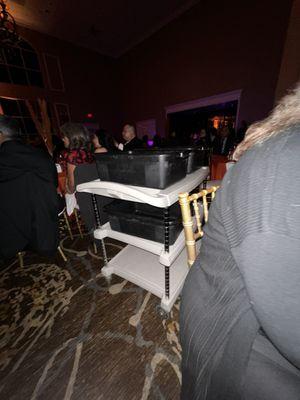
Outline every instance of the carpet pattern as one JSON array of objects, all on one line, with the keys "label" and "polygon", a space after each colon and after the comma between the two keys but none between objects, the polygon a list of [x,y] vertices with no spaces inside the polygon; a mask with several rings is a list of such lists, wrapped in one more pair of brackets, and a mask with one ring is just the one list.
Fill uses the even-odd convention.
[{"label": "carpet pattern", "polygon": [[[118,399],[122,400],[179,399],[181,376],[180,371],[181,351],[178,339],[178,304],[175,304],[168,320],[162,320],[155,309],[160,300],[142,289],[120,278],[113,276],[109,284],[101,274],[102,259],[100,247],[95,254],[89,236],[85,235],[83,239],[77,235],[72,242],[67,236],[61,244],[69,261],[65,263],[57,253],[56,258],[49,260],[27,252],[24,258],[24,268],[20,267],[17,260],[1,269],[0,277],[0,398],[10,400],[83,400]],[[106,242],[109,258],[113,257],[124,245],[109,239]]]}]

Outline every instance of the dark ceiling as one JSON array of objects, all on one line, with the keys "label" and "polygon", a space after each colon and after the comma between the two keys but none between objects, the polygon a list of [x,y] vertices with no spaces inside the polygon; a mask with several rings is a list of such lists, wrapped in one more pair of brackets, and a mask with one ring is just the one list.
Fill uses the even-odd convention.
[{"label": "dark ceiling", "polygon": [[8,0],[9,10],[19,24],[29,28],[94,50],[107,55],[118,57],[151,35],[197,3],[200,0],[131,0],[127,1],[117,0],[104,1],[92,0],[79,1],[75,0]]}]

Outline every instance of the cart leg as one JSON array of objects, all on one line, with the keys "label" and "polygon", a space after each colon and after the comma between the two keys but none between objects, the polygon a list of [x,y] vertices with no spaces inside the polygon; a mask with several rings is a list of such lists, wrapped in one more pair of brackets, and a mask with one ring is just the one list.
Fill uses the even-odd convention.
[{"label": "cart leg", "polygon": [[[97,229],[101,228],[101,222],[100,215],[96,198],[96,194],[92,194],[92,201],[93,207],[96,223],[96,227]],[[107,254],[105,244],[104,239],[101,239],[100,242],[101,242],[102,252],[103,253],[104,265],[107,266],[108,262]]]},{"label": "cart leg", "polygon": [[166,208],[164,212],[164,225],[165,231],[164,244],[164,248],[165,252],[169,252],[169,222],[170,224],[169,217],[169,208]]},{"label": "cart leg", "polygon": [[169,319],[170,315],[170,313],[165,310],[164,309],[159,303],[157,306],[156,304],[156,311],[159,316],[163,319]]},{"label": "cart leg", "polygon": [[170,268],[169,266],[165,266],[165,296],[168,300],[169,299],[170,293]]},{"label": "cart leg", "polygon": [[[165,237],[164,240],[164,248],[165,252],[169,252],[169,208],[166,208],[164,214]],[[168,300],[169,299],[170,291],[170,270],[169,266],[165,266],[165,296]]]},{"label": "cart leg", "polygon": [[104,263],[106,267],[108,263],[108,259],[107,255],[106,248],[105,244],[104,239],[99,240],[101,241],[102,253],[103,253]]},{"label": "cart leg", "polygon": [[101,272],[105,279],[108,286],[110,286],[113,273],[113,268],[108,265],[103,267],[102,266]]}]

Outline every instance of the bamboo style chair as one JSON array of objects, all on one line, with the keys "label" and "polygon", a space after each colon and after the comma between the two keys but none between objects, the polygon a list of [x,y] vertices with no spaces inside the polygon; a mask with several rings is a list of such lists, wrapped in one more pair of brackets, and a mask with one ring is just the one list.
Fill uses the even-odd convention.
[{"label": "bamboo style chair", "polygon": [[[18,252],[17,255],[19,262],[19,264],[20,268],[24,268],[24,255],[27,253],[24,251],[20,251],[22,252]],[[58,246],[57,249],[64,262],[67,262],[67,258],[65,254],[60,246]]]},{"label": "bamboo style chair", "polygon": [[[185,241],[187,252],[188,264],[190,268],[195,261],[197,254],[196,241],[203,237],[202,222],[202,216],[205,224],[208,221],[209,205],[214,198],[217,190],[220,186],[214,186],[207,189],[204,189],[199,192],[190,195],[187,192],[179,194],[179,202],[181,210],[183,228],[184,226]],[[203,215],[201,215],[199,205],[199,200],[202,201],[203,209]],[[192,215],[191,202],[194,212],[194,218]],[[211,195],[210,201],[207,196]]]}]

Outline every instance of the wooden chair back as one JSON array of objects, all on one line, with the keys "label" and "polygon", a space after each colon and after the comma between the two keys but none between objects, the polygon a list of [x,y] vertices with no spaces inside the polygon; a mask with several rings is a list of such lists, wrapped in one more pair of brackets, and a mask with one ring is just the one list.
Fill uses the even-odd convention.
[{"label": "wooden chair back", "polygon": [[[196,244],[196,240],[202,238],[203,234],[202,226],[203,226],[202,220],[202,216],[200,212],[199,205],[199,201],[202,202],[203,210],[203,219],[205,224],[208,220],[209,206],[208,196],[211,196],[211,202],[214,198],[217,190],[220,186],[214,186],[210,188],[201,190],[199,193],[196,193],[189,195],[189,193],[179,193],[179,202],[181,209],[183,228],[184,226],[185,242],[187,251],[188,261],[188,265],[191,267],[195,260],[197,255]],[[191,204],[194,211],[194,216],[192,215],[192,211]]]}]

